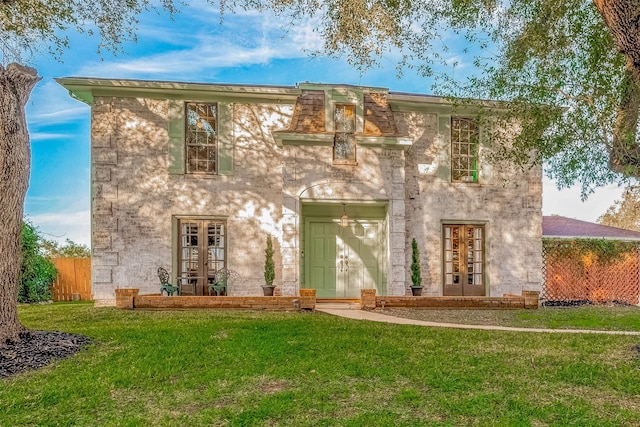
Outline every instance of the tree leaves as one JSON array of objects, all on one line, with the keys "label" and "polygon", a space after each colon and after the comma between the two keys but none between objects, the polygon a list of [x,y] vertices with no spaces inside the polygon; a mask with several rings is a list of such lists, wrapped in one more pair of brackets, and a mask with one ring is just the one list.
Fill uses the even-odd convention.
[{"label": "tree leaves", "polygon": [[176,13],[178,9],[173,0],[163,0],[159,2],[150,0],[12,0],[0,4],[0,46],[1,62],[7,63],[12,61],[21,62],[27,55],[36,50],[47,49],[51,55],[58,59],[69,46],[67,31],[73,30],[90,35],[96,34],[100,36],[98,51],[104,50],[118,52],[122,43],[127,40],[135,40],[138,21],[137,16],[144,11],[153,10],[163,10],[171,14]]},{"label": "tree leaves", "polygon": [[[612,170],[609,163],[623,91],[625,57],[617,52],[611,30],[590,0],[512,0],[505,2],[490,0],[343,1],[337,0],[318,2],[307,0],[248,0],[241,3],[246,7],[270,8],[292,19],[313,18],[318,22],[316,29],[325,39],[325,53],[344,56],[353,65],[364,70],[391,58],[400,70],[411,68],[424,75],[432,75],[437,79],[433,89],[436,94],[474,99],[493,99],[502,101],[498,129],[518,122],[520,130],[513,141],[495,134],[492,139],[497,146],[496,162],[525,167],[545,162],[548,174],[558,180],[560,187],[580,183],[584,198],[597,186],[613,182],[624,182],[640,174],[640,169],[622,166]],[[469,79],[457,80],[450,73],[450,52],[461,47],[461,37],[466,44],[461,50],[471,57],[476,71]],[[635,133],[625,140],[632,153],[639,144]],[[495,110],[486,109],[485,114],[495,115]],[[620,162],[634,160],[623,155]]]},{"label": "tree leaves", "polygon": [[640,231],[640,186],[626,188],[620,200],[616,200],[603,215],[598,218],[598,222],[604,225],[612,226],[631,230]]}]

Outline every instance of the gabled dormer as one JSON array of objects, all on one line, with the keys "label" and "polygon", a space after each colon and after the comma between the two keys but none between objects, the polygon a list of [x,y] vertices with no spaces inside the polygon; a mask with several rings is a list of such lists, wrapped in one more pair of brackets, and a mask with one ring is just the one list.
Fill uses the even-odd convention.
[{"label": "gabled dormer", "polygon": [[277,145],[333,146],[333,164],[357,164],[357,147],[378,147],[406,149],[411,146],[411,139],[399,134],[395,123],[394,116],[387,98],[388,89],[341,85],[310,84],[306,83],[298,85],[301,93],[297,99],[289,129],[273,132]]}]

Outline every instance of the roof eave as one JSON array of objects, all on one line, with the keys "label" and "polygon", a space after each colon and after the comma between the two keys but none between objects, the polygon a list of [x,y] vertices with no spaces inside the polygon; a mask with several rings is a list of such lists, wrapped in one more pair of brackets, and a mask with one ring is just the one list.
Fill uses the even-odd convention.
[{"label": "roof eave", "polygon": [[137,80],[66,77],[55,79],[59,84],[67,89],[72,97],[88,104],[92,105],[95,96],[117,96],[150,98],[183,99],[197,100],[213,98],[220,99],[281,103],[286,104],[293,104],[302,91],[296,87],[248,85],[217,84]]}]

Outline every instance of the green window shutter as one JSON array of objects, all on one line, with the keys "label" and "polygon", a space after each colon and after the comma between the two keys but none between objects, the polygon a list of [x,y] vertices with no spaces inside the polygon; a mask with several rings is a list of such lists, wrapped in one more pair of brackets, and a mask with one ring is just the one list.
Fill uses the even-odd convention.
[{"label": "green window shutter", "polygon": [[218,103],[218,175],[233,175],[233,144],[234,140],[233,127],[233,104],[229,103]]},{"label": "green window shutter", "polygon": [[185,123],[184,112],[184,102],[176,100],[169,100],[168,121],[168,127],[169,147],[168,151],[169,159],[169,165],[168,169],[170,174],[185,174],[184,147],[184,127]]},{"label": "green window shutter", "polygon": [[447,114],[439,114],[437,119],[438,121],[438,141],[440,145],[439,150],[437,176],[442,180],[450,181],[451,179],[451,116]]}]

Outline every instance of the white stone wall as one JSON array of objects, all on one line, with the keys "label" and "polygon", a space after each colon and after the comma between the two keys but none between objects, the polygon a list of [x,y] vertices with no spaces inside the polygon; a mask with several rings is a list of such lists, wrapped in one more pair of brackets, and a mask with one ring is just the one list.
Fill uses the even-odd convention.
[{"label": "white stone wall", "polygon": [[291,106],[253,105],[234,104],[234,173],[230,176],[169,175],[168,168],[167,101],[125,98],[96,98],[92,113],[92,225],[93,245],[92,278],[94,297],[98,303],[110,304],[114,301],[114,288],[140,287],[140,294],[159,292],[159,284],[156,272],[158,265],[172,270],[172,215],[227,218],[227,266],[242,275],[241,285],[233,289],[234,295],[249,295],[262,293],[265,238],[270,232],[274,237],[276,272],[276,284],[280,284],[282,277],[280,243],[282,239],[282,178],[281,151],[273,142],[270,131],[288,122],[291,114]]},{"label": "white stone wall", "polygon": [[[506,293],[520,294],[522,290],[541,290],[542,282],[542,169],[537,167],[525,172],[519,171],[501,171],[493,168],[486,161],[488,146],[483,144],[480,150],[481,170],[478,183],[452,183],[448,172],[450,161],[448,130],[438,123],[439,119],[445,122],[449,120],[448,116],[438,118],[437,114],[407,113],[396,115],[399,128],[414,138],[414,144],[407,154],[407,195],[406,206],[407,238],[405,242],[405,258],[408,266],[411,262],[411,239],[415,237],[419,244],[424,289],[423,295],[442,296],[443,245],[442,240],[442,223],[476,223],[485,225],[485,248],[487,296],[501,296]],[[411,277],[407,274],[407,287]]]},{"label": "white stone wall", "polygon": [[263,281],[265,235],[273,234],[276,252],[276,285],[281,286],[284,295],[296,295],[300,287],[300,254],[301,200],[358,201],[374,200],[386,202],[388,239],[387,291],[391,295],[406,295],[410,283],[411,239],[415,237],[420,245],[425,295],[442,295],[442,222],[476,222],[485,224],[488,295],[497,296],[541,287],[541,169],[537,168],[525,173],[495,171],[483,164],[479,184],[452,184],[448,174],[449,144],[443,124],[448,118],[426,113],[396,113],[398,129],[413,139],[414,145],[408,150],[358,146],[358,166],[332,165],[332,147],[292,146],[277,147],[270,131],[287,129],[292,113],[292,106],[245,104],[233,104],[234,171],[232,175],[200,176],[169,174],[168,102],[163,100],[96,97],[92,110],[92,286],[97,304],[113,304],[115,288],[139,288],[141,294],[158,292],[157,266],[163,266],[170,270],[173,264],[172,217],[176,215],[221,217],[227,220],[227,265],[241,274],[241,284],[232,290],[233,295],[260,295]]}]

